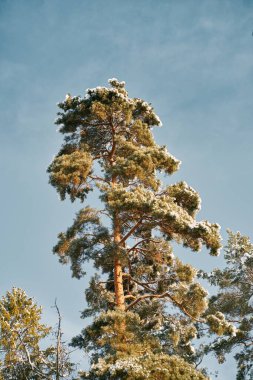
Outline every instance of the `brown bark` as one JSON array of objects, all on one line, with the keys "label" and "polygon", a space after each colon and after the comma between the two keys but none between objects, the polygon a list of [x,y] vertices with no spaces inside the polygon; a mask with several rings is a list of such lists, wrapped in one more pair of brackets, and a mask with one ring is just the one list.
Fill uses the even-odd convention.
[{"label": "brown bark", "polygon": [[[116,256],[114,260],[114,281],[115,295],[115,299],[116,307],[121,310],[125,312],[125,301],[124,294],[122,270],[122,266],[120,258]],[[121,241],[120,226],[120,222],[117,214],[116,212],[113,219],[114,237],[114,243],[119,246]],[[116,182],[116,178],[112,178],[112,185],[113,187]]]},{"label": "brown bark", "polygon": [[[120,259],[116,254],[114,261],[114,278],[115,298],[116,308],[121,311],[126,311],[125,299],[123,283],[123,275],[122,264]],[[114,218],[114,243],[119,246],[120,244],[121,237],[120,230],[120,222],[117,215],[115,215]],[[125,340],[125,334],[126,326],[125,321],[118,322],[116,322],[115,327],[115,329],[118,333],[122,342]]]},{"label": "brown bark", "polygon": [[[114,281],[115,295],[115,299],[116,307],[120,310],[125,311],[126,307],[125,306],[125,301],[123,283],[122,269],[122,265],[119,257],[116,256],[114,260]],[[119,246],[121,242],[120,223],[119,217],[117,212],[116,212],[113,219],[114,237],[114,243]],[[115,151],[116,147],[115,140],[114,135],[115,137],[115,127],[111,123],[112,131],[112,146],[111,151],[108,158],[111,166],[113,166],[114,162],[113,158]],[[117,180],[116,176],[112,176],[111,183],[112,186],[115,186]]]}]

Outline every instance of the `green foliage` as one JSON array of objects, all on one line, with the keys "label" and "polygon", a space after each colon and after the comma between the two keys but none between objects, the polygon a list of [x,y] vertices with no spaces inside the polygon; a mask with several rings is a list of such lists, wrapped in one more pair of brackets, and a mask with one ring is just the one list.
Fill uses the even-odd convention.
[{"label": "green foliage", "polygon": [[41,316],[41,308],[38,307],[31,298],[28,298],[24,291],[14,287],[11,292],[7,292],[6,296],[2,297],[0,304],[0,348],[3,354],[3,358],[1,364],[1,370],[2,374],[5,379],[26,379],[27,374],[33,371],[29,362],[36,362],[36,365],[42,363],[43,359],[39,345],[41,339],[45,338],[51,330],[40,322]]},{"label": "green foliage", "polygon": [[248,237],[242,236],[239,232],[235,233],[228,231],[229,236],[227,245],[225,248],[225,258],[227,265],[223,270],[219,269],[215,269],[211,274],[204,274],[211,284],[218,287],[218,293],[210,299],[209,308],[207,313],[213,313],[212,317],[208,317],[212,331],[219,335],[225,334],[229,337],[216,337],[206,350],[214,352],[220,362],[224,362],[227,353],[235,352],[234,356],[237,362],[238,370],[236,380],[251,380],[253,377],[253,337],[252,333],[253,329],[253,290],[252,286],[253,282],[253,246]]},{"label": "green foliage", "polygon": [[164,148],[155,143],[151,129],[161,124],[151,105],[141,99],[128,97],[124,82],[112,79],[109,87],[99,87],[87,90],[85,97],[67,95],[66,100],[59,104],[61,110],[57,123],[65,137],[63,146],[49,167],[50,182],[60,194],[63,200],[67,194],[71,200],[84,200],[89,191],[97,187],[100,192],[100,198],[104,206],[100,211],[86,207],[78,213],[72,226],[66,232],[59,235],[59,240],[54,250],[62,264],[70,263],[73,276],[79,278],[85,274],[85,261],[92,260],[96,271],[86,292],[88,307],[83,313],[82,317],[95,316],[95,321],[73,340],[73,345],[89,350],[92,356],[92,366],[87,378],[92,379],[153,379],[202,379],[203,375],[184,360],[193,361],[194,351],[190,342],[197,335],[195,326],[207,308],[207,293],[196,280],[196,272],[190,265],[186,265],[174,256],[169,241],[173,240],[197,252],[204,244],[212,255],[217,255],[221,247],[219,225],[195,219],[201,203],[199,194],[184,182],[164,187],[156,176],[160,172],[171,175],[179,169],[180,162]]},{"label": "green foliage", "polygon": [[[56,362],[57,350],[56,346],[51,345],[44,349],[41,349],[41,343],[45,338],[49,338],[52,329],[41,323],[41,317],[42,309],[36,304],[32,298],[29,298],[23,290],[18,288],[13,288],[12,291],[8,291],[0,300],[0,380],[41,380],[45,379],[50,380],[57,379],[56,374]],[[64,346],[61,346],[61,351],[59,359],[59,379],[68,375],[73,371],[73,365],[69,360],[67,351]]]},{"label": "green foliage", "polygon": [[78,197],[83,200],[85,196],[89,191],[89,187],[86,183],[86,180],[91,168],[92,163],[92,159],[91,155],[87,152],[83,151],[74,151],[67,154],[62,154],[56,157],[49,169],[52,173],[50,180],[51,184],[56,187],[60,195],[61,199],[65,199],[66,194],[70,195],[71,200],[74,201]]},{"label": "green foliage", "polygon": [[81,374],[81,379],[94,380],[98,379],[105,380],[119,380],[117,379],[127,380],[203,380],[207,379],[204,375],[197,371],[188,363],[176,356],[170,356],[163,354],[155,354],[151,352],[146,352],[142,355],[136,355],[126,356],[113,362],[105,359],[100,359],[92,368],[90,372]]},{"label": "green foliage", "polygon": [[[146,379],[155,380],[183,380],[187,379],[202,380],[206,379],[204,375],[194,369],[194,367],[178,357],[172,356],[162,353],[162,349],[158,338],[150,336],[149,331],[139,316],[135,313],[128,312],[124,313],[117,311],[112,311],[102,314],[96,319],[92,325],[83,331],[84,335],[77,337],[73,340],[73,344],[84,346],[88,349],[95,350],[97,359],[89,372],[82,374],[81,379],[131,379],[142,380]],[[120,329],[122,322],[124,323],[124,329]]]},{"label": "green foliage", "polygon": [[101,224],[98,212],[92,208],[86,207],[78,212],[72,226],[64,233],[60,233],[58,236],[59,240],[57,245],[54,247],[53,252],[58,254],[61,263],[64,264],[71,262],[71,268],[73,277],[79,278],[83,276],[85,273],[82,268],[82,264],[86,261],[93,259],[96,264],[100,257],[101,245],[105,245],[109,243],[108,229],[100,225]]}]

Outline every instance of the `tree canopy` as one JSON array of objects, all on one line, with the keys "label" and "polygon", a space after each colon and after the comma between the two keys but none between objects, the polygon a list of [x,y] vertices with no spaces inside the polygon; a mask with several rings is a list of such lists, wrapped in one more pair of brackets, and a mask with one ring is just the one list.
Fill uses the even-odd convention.
[{"label": "tree canopy", "polygon": [[[80,333],[71,344],[92,352],[91,369],[82,375],[85,379],[176,379],[205,379],[204,375],[193,367],[194,348],[191,344],[197,333],[196,326],[207,307],[207,292],[196,279],[197,272],[191,265],[185,264],[173,255],[172,241],[198,252],[204,244],[211,255],[217,255],[221,247],[220,229],[219,224],[195,220],[201,204],[199,193],[184,182],[164,186],[159,179],[159,172],[170,175],[179,169],[180,161],[167,151],[166,147],[157,145],[152,134],[152,128],[162,125],[151,105],[139,98],[130,98],[125,88],[125,83],[111,78],[109,87],[99,87],[88,89],[84,97],[67,95],[65,101],[59,103],[60,110],[56,123],[64,137],[63,145],[48,169],[51,184],[55,187],[62,200],[69,196],[72,202],[79,199],[82,203],[95,187],[100,191],[101,208],[97,209],[86,206],[78,212],[71,227],[59,235],[59,240],[53,250],[63,264],[70,263],[73,277],[80,278],[86,274],[86,262],[92,260],[96,272],[92,277],[86,295],[88,307],[83,313],[83,317],[94,316],[94,322]],[[228,325],[224,333],[232,333]]]}]

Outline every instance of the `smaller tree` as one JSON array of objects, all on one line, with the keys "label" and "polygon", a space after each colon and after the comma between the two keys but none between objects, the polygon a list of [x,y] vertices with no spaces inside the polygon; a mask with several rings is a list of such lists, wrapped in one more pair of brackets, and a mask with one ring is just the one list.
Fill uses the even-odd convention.
[{"label": "smaller tree", "polygon": [[217,316],[212,316],[212,331],[221,336],[222,328],[226,324],[225,319],[235,324],[236,330],[232,335],[226,337],[216,336],[212,344],[205,348],[207,352],[214,352],[221,363],[224,362],[226,355],[232,352],[236,352],[234,356],[237,362],[237,366],[238,370],[236,380],[253,380],[253,245],[248,237],[240,235],[240,232],[234,233],[229,230],[228,233],[229,237],[224,256],[227,264],[224,270],[216,269],[210,274],[205,274],[204,277],[209,279],[210,283],[218,287],[218,293],[210,299],[208,312]]},{"label": "smaller tree", "polygon": [[52,332],[52,328],[41,323],[42,308],[37,305],[32,298],[28,297],[23,289],[13,288],[12,291],[8,291],[4,297],[0,300],[0,380],[40,380],[44,379],[51,380],[58,380],[69,375],[73,370],[73,364],[69,361],[69,357],[65,347],[61,341],[61,335],[60,324],[58,324],[58,336],[56,344],[48,346],[45,350],[41,349],[41,341],[49,337]]}]

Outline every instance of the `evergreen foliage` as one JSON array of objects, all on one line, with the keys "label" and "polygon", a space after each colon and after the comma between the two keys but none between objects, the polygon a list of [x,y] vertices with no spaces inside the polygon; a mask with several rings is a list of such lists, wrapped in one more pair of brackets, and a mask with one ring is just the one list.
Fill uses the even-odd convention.
[{"label": "evergreen foliage", "polygon": [[[215,338],[212,344],[206,347],[206,352],[214,352],[221,363],[224,361],[227,354],[234,351],[238,370],[236,380],[253,380],[253,333],[252,335],[253,328],[253,245],[248,237],[241,235],[239,232],[235,233],[228,231],[229,239],[225,251],[225,258],[227,265],[223,270],[215,269],[211,274],[204,274],[205,278],[209,279],[212,285],[218,286],[219,292],[210,299],[208,313],[213,313],[212,327],[212,331],[219,335],[223,334],[224,328],[228,328],[225,319],[234,323],[235,328],[230,337],[225,338],[224,336]],[[222,319],[223,323],[219,323]]]},{"label": "evergreen foliage", "polygon": [[[67,349],[62,344],[58,345],[58,351],[56,345],[51,345],[44,349],[41,348],[41,343],[45,338],[49,338],[52,329],[41,323],[41,317],[42,309],[36,304],[32,298],[29,298],[23,290],[18,288],[13,288],[12,291],[8,291],[4,297],[0,300],[0,380],[56,380],[68,376],[73,370],[73,365],[69,360]],[[57,354],[59,360],[56,360]]]},{"label": "evergreen foliage", "polygon": [[60,127],[60,132],[65,136],[63,145],[48,169],[51,183],[64,200],[68,195],[72,201],[84,200],[95,187],[99,189],[103,206],[100,210],[86,206],[78,212],[72,226],[64,233],[60,233],[58,243],[53,249],[62,264],[70,263],[73,277],[80,278],[85,274],[85,262],[92,259],[97,273],[91,278],[90,286],[86,291],[88,307],[83,313],[83,317],[94,316],[94,322],[73,339],[73,345],[91,351],[91,369],[81,378],[98,380],[113,379],[153,379],[170,380],[205,379],[204,375],[187,362],[193,362],[194,352],[191,342],[197,335],[196,325],[207,308],[207,292],[196,280],[196,271],[174,256],[170,242],[175,241],[198,252],[204,244],[212,255],[217,255],[221,247],[219,225],[195,220],[201,201],[198,193],[184,182],[164,187],[156,175],[160,172],[170,175],[179,170],[180,162],[164,148],[155,143],[152,133],[152,128],[161,124],[151,105],[141,99],[128,97],[124,82],[111,78],[109,87],[89,89],[84,97],[67,95],[65,101],[59,103],[60,111],[56,122]]},{"label": "evergreen foliage", "polygon": [[14,287],[11,292],[7,292],[6,296],[2,297],[0,304],[0,346],[3,359],[1,362],[1,373],[4,379],[18,379],[22,380],[30,377],[32,370],[30,363],[34,363],[36,367],[43,364],[43,356],[39,346],[40,340],[46,337],[49,333],[50,329],[41,323],[41,309],[35,304],[31,298],[28,298],[24,291]]}]

